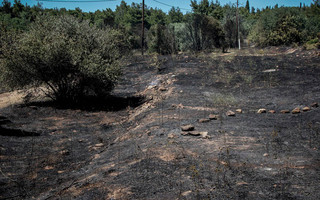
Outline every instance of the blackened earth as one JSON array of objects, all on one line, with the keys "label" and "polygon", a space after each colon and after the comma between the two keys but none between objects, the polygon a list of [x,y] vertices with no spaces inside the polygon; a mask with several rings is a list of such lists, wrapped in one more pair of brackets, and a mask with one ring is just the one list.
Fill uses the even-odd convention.
[{"label": "blackened earth", "polygon": [[[55,106],[49,102],[38,102],[26,104],[14,104],[0,109],[0,160],[0,199],[320,199],[320,108],[310,106],[315,102],[320,102],[320,62],[319,51],[304,51],[300,49],[280,48],[246,49],[225,54],[216,53],[191,55],[183,54],[172,56],[145,57],[133,56],[124,68],[124,75],[110,98],[89,101],[84,105],[70,109]],[[193,125],[196,131],[208,133],[207,137],[182,135],[180,126],[189,124]],[[218,119],[199,124],[199,119],[207,118],[211,114],[219,115]],[[302,110],[297,114],[282,114],[281,110],[291,111],[298,107]],[[227,111],[243,110],[232,117],[225,116]],[[258,115],[257,111],[263,107],[267,112]],[[302,111],[305,106],[311,107],[309,111]],[[268,110],[276,110],[270,114]]]}]

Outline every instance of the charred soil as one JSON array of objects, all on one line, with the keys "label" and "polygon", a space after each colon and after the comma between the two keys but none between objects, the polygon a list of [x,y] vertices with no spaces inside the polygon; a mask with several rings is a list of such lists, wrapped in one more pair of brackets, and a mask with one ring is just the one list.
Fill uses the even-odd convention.
[{"label": "charred soil", "polygon": [[[20,101],[9,100],[13,93],[4,93],[0,94],[0,186],[0,199],[198,199],[320,199],[320,110],[314,102],[320,102],[320,59],[319,52],[285,48],[271,48],[267,49],[246,49],[223,54],[214,53],[193,55],[181,54],[172,56],[144,57],[134,56],[125,68],[123,77],[110,98],[84,101],[83,105],[70,108],[58,107],[49,102],[35,102],[27,104],[15,103]],[[197,134],[182,134],[181,126],[191,124]],[[227,111],[233,111],[235,116],[226,116]],[[258,109],[265,109],[265,112],[258,113]],[[299,112],[291,113],[296,107]],[[289,113],[281,112],[288,109]]]}]

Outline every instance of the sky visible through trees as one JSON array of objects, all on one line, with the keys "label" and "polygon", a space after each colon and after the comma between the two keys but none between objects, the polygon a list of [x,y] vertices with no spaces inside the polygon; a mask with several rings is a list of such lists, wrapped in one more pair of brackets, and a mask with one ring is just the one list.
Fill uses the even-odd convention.
[{"label": "sky visible through trees", "polygon": [[[102,10],[108,8],[115,10],[116,6],[120,4],[121,0],[42,0],[44,1],[38,0],[21,0],[21,3],[25,5],[26,3],[31,6],[41,3],[44,8],[59,8],[74,9],[77,7],[86,12],[93,12],[97,10]],[[166,12],[170,10],[172,6],[180,8],[183,13],[190,12],[192,11],[189,0],[180,0],[176,1],[168,0],[145,0],[146,5],[153,8],[158,8]],[[267,1],[261,0],[250,1],[250,7],[258,8],[261,9],[267,7],[273,6],[277,4],[280,6],[293,7],[299,7],[300,3],[309,7],[313,0],[271,0]],[[235,4],[237,0],[219,0],[221,5],[230,4]],[[142,0],[126,0],[125,2],[129,5],[133,3],[138,3],[138,4],[142,2]],[[239,4],[244,7],[246,4],[246,0],[239,0]],[[14,3],[14,0],[10,0],[10,2]],[[212,2],[216,2],[215,0]],[[197,1],[200,2],[200,0]]]}]

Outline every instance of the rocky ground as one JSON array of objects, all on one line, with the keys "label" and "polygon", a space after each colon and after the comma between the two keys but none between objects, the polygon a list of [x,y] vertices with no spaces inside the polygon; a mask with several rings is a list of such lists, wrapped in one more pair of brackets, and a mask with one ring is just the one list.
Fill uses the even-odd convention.
[{"label": "rocky ground", "polygon": [[217,53],[190,55],[132,57],[124,69],[124,76],[116,88],[112,97],[101,100],[88,100],[85,106],[70,108],[58,107],[49,102],[39,102],[23,103],[24,92],[0,93],[0,199],[211,199],[320,199],[320,109],[317,104],[320,100],[320,61],[319,52],[285,48],[269,48],[267,49],[246,49],[223,54]]}]

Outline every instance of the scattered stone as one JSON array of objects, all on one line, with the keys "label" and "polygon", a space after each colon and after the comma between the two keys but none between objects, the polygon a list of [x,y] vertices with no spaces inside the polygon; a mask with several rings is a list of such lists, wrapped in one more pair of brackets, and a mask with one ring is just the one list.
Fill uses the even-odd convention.
[{"label": "scattered stone", "polygon": [[55,168],[52,166],[47,166],[43,169],[47,170],[51,170]]},{"label": "scattered stone", "polygon": [[274,110],[268,110],[270,111],[268,112],[273,114],[277,112]]},{"label": "scattered stone", "polygon": [[264,153],[263,155],[264,157],[268,157],[270,155],[268,153]]},{"label": "scattered stone", "polygon": [[186,191],[181,194],[181,195],[185,197],[191,194],[193,192],[190,190],[188,191]]},{"label": "scattered stone", "polygon": [[100,144],[97,144],[94,146],[99,148],[104,146],[104,144],[102,143],[98,143]]},{"label": "scattered stone", "polygon": [[277,72],[279,70],[277,69],[270,69],[262,71],[264,73]]},{"label": "scattered stone", "polygon": [[291,111],[293,113],[291,114],[296,114],[301,113],[300,108],[296,107],[298,108],[296,108]]},{"label": "scattered stone", "polygon": [[189,134],[188,132],[181,132],[181,135],[185,136]]},{"label": "scattered stone", "polygon": [[236,112],[238,113],[242,113],[242,109],[237,109]]},{"label": "scattered stone", "polygon": [[227,111],[226,115],[229,116],[235,116],[235,113],[233,111],[229,110],[230,111]]},{"label": "scattered stone", "polygon": [[259,109],[257,112],[258,114],[265,113],[266,113],[266,109],[262,108],[263,109]]},{"label": "scattered stone", "polygon": [[250,185],[248,183],[243,181],[244,182],[237,182],[236,184],[240,186]]},{"label": "scattered stone", "polygon": [[185,126],[181,126],[181,130],[184,131],[193,131],[195,127],[191,125],[183,125]]},{"label": "scattered stone", "polygon": [[207,139],[209,138],[208,133],[209,132],[200,132],[200,136],[201,134],[202,138]]},{"label": "scattered stone", "polygon": [[199,122],[200,123],[206,123],[210,121],[210,119],[202,118],[204,119],[200,119]]},{"label": "scattered stone", "polygon": [[201,134],[201,132],[195,131],[192,131],[188,132],[189,135],[194,136],[200,136]]},{"label": "scattered stone", "polygon": [[220,161],[221,164],[225,166],[226,166],[230,165],[228,163],[224,161]]},{"label": "scattered stone", "polygon": [[38,110],[38,107],[36,106],[30,106],[28,107],[34,110]]},{"label": "scattered stone", "polygon": [[61,153],[60,154],[65,156],[70,154],[71,153],[67,150],[63,150],[59,152]]},{"label": "scattered stone", "polygon": [[159,91],[166,91],[167,89],[165,87],[161,87],[160,86]]},{"label": "scattered stone", "polygon": [[209,117],[210,120],[217,120],[219,116],[218,115],[210,114]]},{"label": "scattered stone", "polygon": [[311,104],[311,107],[319,107],[318,103],[316,102],[315,102]]},{"label": "scattered stone", "polygon": [[312,110],[310,108],[310,107],[307,106],[302,109],[304,112]]},{"label": "scattered stone", "polygon": [[289,113],[290,113],[290,110],[281,110],[280,112],[284,114]]},{"label": "scattered stone", "polygon": [[182,132],[181,135],[188,136],[188,135],[193,136],[202,136],[202,138],[209,138],[208,133],[209,132],[205,132],[193,131],[189,131],[187,132]]},{"label": "scattered stone", "polygon": [[146,134],[149,136],[151,136],[151,131],[147,131]]},{"label": "scattered stone", "polygon": [[169,134],[168,135],[168,139],[172,139],[176,138],[176,135],[172,133],[171,133]]}]

